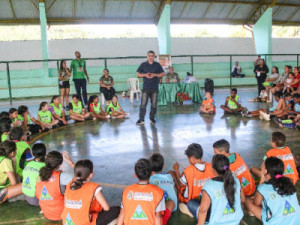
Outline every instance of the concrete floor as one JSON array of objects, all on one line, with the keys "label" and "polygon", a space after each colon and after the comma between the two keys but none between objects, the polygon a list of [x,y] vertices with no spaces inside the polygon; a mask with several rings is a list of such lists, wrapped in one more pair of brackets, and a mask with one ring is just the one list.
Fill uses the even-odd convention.
[{"label": "concrete floor", "polygon": [[[143,157],[149,158],[153,152],[160,152],[165,158],[165,170],[169,171],[177,160],[183,168],[189,164],[184,152],[187,146],[193,142],[200,143],[204,150],[204,159],[210,162],[213,155],[212,143],[224,137],[231,143],[231,152],[238,152],[249,166],[259,166],[265,153],[270,147],[270,141],[271,133],[275,131],[283,131],[287,136],[287,144],[292,150],[294,154],[300,154],[300,146],[299,131],[292,129],[281,129],[273,122],[260,121],[259,118],[244,118],[240,116],[224,116],[219,106],[224,103],[228,91],[220,90],[215,93],[215,100],[217,107],[217,115],[198,115],[199,105],[186,102],[182,105],[173,104],[159,107],[157,115],[157,126],[151,126],[147,117],[145,126],[141,127],[134,125],[138,118],[139,103],[130,104],[128,99],[120,99],[121,106],[130,113],[130,118],[122,120],[112,120],[108,122],[93,121],[84,123],[74,124],[65,128],[52,131],[33,141],[45,143],[48,151],[53,150],[68,151],[72,157],[74,161],[85,158],[91,159],[94,163],[95,176],[93,180],[102,184],[104,194],[111,205],[120,205],[122,190],[118,185],[128,185],[138,181],[133,177],[135,161]],[[1,204],[0,225],[7,220],[17,224],[47,224],[38,213],[38,208],[30,207],[24,202]],[[267,103],[249,103],[249,99],[254,97],[257,91],[245,89],[238,92],[242,99],[242,104],[250,110],[267,107]],[[195,224],[193,219],[176,212],[168,224]],[[245,217],[242,224],[261,224],[255,218]],[[32,114],[36,114],[37,106],[35,100],[27,103]],[[0,111],[7,109],[6,105],[0,105]],[[14,209],[20,209],[20,213],[16,217]]]}]

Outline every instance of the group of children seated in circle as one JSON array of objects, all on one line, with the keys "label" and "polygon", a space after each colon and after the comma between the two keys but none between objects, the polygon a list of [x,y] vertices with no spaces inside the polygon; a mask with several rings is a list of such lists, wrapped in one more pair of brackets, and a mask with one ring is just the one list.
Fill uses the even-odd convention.
[{"label": "group of children seated in circle", "polygon": [[[45,218],[51,221],[61,221],[64,225],[75,224],[107,224],[128,225],[132,224],[151,225],[166,225],[174,212],[179,208],[181,212],[193,217],[198,224],[218,224],[239,225],[245,213],[257,217],[264,224],[284,224],[295,225],[300,223],[300,208],[297,197],[295,185],[299,178],[294,156],[289,148],[285,145],[286,137],[282,132],[273,132],[271,140],[272,149],[266,152],[260,168],[249,168],[239,154],[230,152],[230,145],[228,141],[221,139],[213,144],[214,155],[211,163],[203,162],[203,150],[200,144],[194,143],[188,146],[185,153],[190,164],[181,174],[178,162],[173,165],[174,170],[164,174],[164,159],[161,154],[155,153],[148,159],[143,158],[138,160],[134,167],[135,176],[139,179],[137,183],[126,187],[123,192],[121,207],[110,207],[103,194],[99,184],[92,182],[94,172],[92,160],[84,159],[74,163],[67,152],[51,151],[47,153],[44,143],[36,143],[31,148],[25,140],[24,132],[21,127],[14,127],[10,132],[8,139],[0,144],[0,204],[18,195],[24,194],[29,205],[40,207]],[[260,180],[257,188],[252,174]],[[68,168],[72,168],[71,172]]]}]

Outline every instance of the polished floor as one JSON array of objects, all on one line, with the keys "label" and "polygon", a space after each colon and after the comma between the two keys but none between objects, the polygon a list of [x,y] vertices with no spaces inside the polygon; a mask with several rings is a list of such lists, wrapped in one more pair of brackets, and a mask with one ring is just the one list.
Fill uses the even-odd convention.
[{"label": "polished floor", "polygon": [[[218,108],[216,115],[198,115],[199,105],[186,102],[182,105],[172,104],[165,106],[159,106],[157,114],[157,125],[151,126],[147,117],[145,126],[136,126],[135,123],[138,119],[139,103],[130,104],[128,99],[120,98],[121,106],[130,113],[130,118],[121,120],[113,119],[106,122],[92,121],[84,123],[79,123],[55,130],[34,139],[33,142],[42,142],[46,144],[48,150],[68,151],[74,161],[85,158],[91,159],[94,163],[95,176],[93,180],[100,183],[103,187],[104,194],[111,205],[119,205],[121,199],[122,187],[138,181],[134,177],[134,164],[141,157],[149,158],[153,152],[160,152],[165,158],[165,171],[171,170],[174,163],[178,161],[183,168],[189,164],[184,152],[188,145],[195,142],[201,144],[204,150],[204,160],[211,161],[213,154],[212,144],[223,137],[231,143],[231,152],[238,152],[249,166],[259,166],[265,153],[270,147],[270,139],[272,131],[283,131],[287,136],[287,144],[292,150],[294,154],[300,154],[300,131],[293,129],[281,129],[273,122],[262,121],[257,118],[246,118],[239,116],[225,116],[219,107],[225,100],[228,90],[217,90],[214,98]],[[23,220],[22,224],[46,224],[45,220],[40,220],[39,210],[27,206],[25,202],[1,204],[0,224],[8,220],[16,224]],[[251,110],[268,107],[267,103],[249,103],[249,99],[255,96],[255,90],[244,89],[239,92],[244,106]],[[194,224],[193,219],[176,212],[169,224]],[[244,217],[242,224],[261,224],[253,218]],[[28,103],[32,114],[36,113],[37,103],[33,101]],[[0,105],[0,111],[7,109],[6,105]],[[20,214],[15,215],[15,209],[20,209]]]}]

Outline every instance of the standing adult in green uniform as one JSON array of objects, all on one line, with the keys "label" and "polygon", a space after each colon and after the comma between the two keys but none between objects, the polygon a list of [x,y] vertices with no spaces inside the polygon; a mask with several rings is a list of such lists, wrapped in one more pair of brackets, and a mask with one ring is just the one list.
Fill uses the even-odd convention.
[{"label": "standing adult in green uniform", "polygon": [[[81,59],[81,55],[79,51],[76,51],[75,53],[76,59],[75,59],[71,61],[70,70],[70,74],[73,70],[73,79],[77,95],[80,97],[81,103],[82,101],[86,105],[88,101],[87,97],[86,82],[87,80],[89,83],[89,78],[86,69],[86,64],[85,60]],[[81,91],[82,89],[83,101],[82,100],[81,93]],[[85,78],[86,76],[86,80]]]}]

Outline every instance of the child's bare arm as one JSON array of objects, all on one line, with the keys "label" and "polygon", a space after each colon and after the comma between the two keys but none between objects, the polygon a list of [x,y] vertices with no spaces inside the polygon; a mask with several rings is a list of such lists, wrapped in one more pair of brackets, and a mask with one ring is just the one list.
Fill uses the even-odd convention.
[{"label": "child's bare arm", "polygon": [[63,156],[63,158],[73,169],[75,165],[70,156],[68,152],[64,151],[62,154]]},{"label": "child's bare arm", "polygon": [[124,221],[125,213],[124,208],[121,208],[121,210],[118,218],[117,225],[123,225]]},{"label": "child's bare arm", "polygon": [[162,223],[161,224],[162,220],[161,213],[160,212],[156,212],[155,215],[155,225],[161,225]]}]

